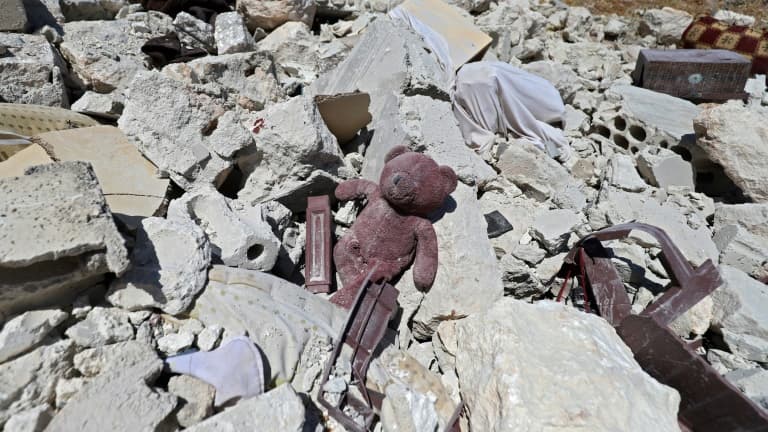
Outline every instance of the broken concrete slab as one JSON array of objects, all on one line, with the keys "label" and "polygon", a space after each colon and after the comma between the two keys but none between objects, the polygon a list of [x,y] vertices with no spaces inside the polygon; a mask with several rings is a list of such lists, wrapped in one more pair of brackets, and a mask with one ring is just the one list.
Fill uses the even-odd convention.
[{"label": "broken concrete slab", "polygon": [[176,219],[199,225],[207,236],[211,244],[211,253],[226,265],[264,271],[271,270],[277,259],[280,246],[280,242],[273,233],[270,225],[266,222],[260,205],[251,206],[244,203],[228,199],[212,188],[200,188],[189,192],[171,203],[168,213],[169,219]]},{"label": "broken concrete slab", "polygon": [[60,0],[61,11],[68,22],[90,20],[110,20],[114,18],[122,7],[128,4],[128,0]]},{"label": "broken concrete slab", "polygon": [[227,430],[246,430],[258,424],[260,431],[271,432],[302,432],[305,420],[305,409],[301,399],[294,390],[291,385],[286,383],[262,395],[242,401],[233,407],[187,429],[191,432],[215,432]]},{"label": "broken concrete slab", "polygon": [[243,17],[238,12],[225,12],[217,15],[215,22],[215,39],[218,55],[251,51],[254,47],[252,38],[246,27]]},{"label": "broken concrete slab", "polygon": [[[0,99],[4,102],[63,107],[68,107],[69,103],[62,74],[66,69],[66,65],[56,51],[43,36],[12,33],[0,33],[0,46],[4,46],[7,54],[0,57]],[[4,14],[6,6],[2,8]]]},{"label": "broken concrete slab", "polygon": [[768,243],[768,204],[748,203],[735,205],[721,204],[716,204],[714,214],[714,229],[717,230],[727,225],[734,224],[738,225],[746,229],[750,233],[763,239]]},{"label": "broken concrete slab", "polygon": [[748,397],[760,405],[763,409],[768,409],[768,371],[758,368],[753,369],[738,370],[725,374],[724,377],[733,384]]},{"label": "broken concrete slab", "polygon": [[270,54],[254,52],[248,53],[223,54],[216,56],[208,56],[187,62],[168,65],[163,69],[163,73],[177,80],[191,84],[203,84],[220,86],[230,102],[250,111],[260,111],[269,103],[278,102],[284,95],[277,78],[274,63]]},{"label": "broken concrete slab", "polygon": [[656,38],[659,44],[666,45],[673,45],[678,43],[682,37],[683,33],[693,20],[693,18],[689,13],[669,7],[665,7],[661,9],[650,9],[645,11],[642,16],[638,30],[640,36],[652,35]]},{"label": "broken concrete slab", "polygon": [[75,345],[70,339],[51,342],[15,359],[0,365],[0,386],[3,390],[0,394],[0,428],[12,416],[49,402],[53,400],[56,381],[66,376],[72,366],[72,359],[75,349]]},{"label": "broken concrete slab", "polygon": [[271,193],[270,199],[284,206],[293,213],[305,213],[307,206],[309,196],[328,195],[335,201],[334,192],[336,187],[342,180],[329,174],[321,170],[316,170],[305,180],[298,180],[287,181]]},{"label": "broken concrete slab", "polygon": [[178,397],[179,401],[179,405],[175,413],[176,420],[179,425],[186,428],[191,427],[208,417],[213,413],[213,404],[215,392],[215,388],[209,384],[191,376],[185,375],[178,375],[170,378],[168,385],[169,392]]},{"label": "broken concrete slab", "polygon": [[585,185],[571,176],[565,168],[532,144],[522,140],[514,140],[500,146],[498,161],[496,165],[502,175],[517,186],[529,197],[542,202],[550,199],[561,208],[567,208],[579,211],[586,206],[588,197],[585,191]]},{"label": "broken concrete slab", "polygon": [[43,404],[14,415],[5,423],[5,430],[20,432],[42,432],[50,421],[54,414],[52,408],[47,404]]},{"label": "broken concrete slab", "polygon": [[130,227],[136,227],[141,218],[155,215],[162,211],[166,192],[169,186],[169,180],[157,178],[157,168],[142,156],[119,129],[111,126],[99,126],[44,133],[36,137],[36,143],[43,147],[53,160],[60,162],[82,160],[91,164],[101,186],[107,202],[114,215],[120,219]]},{"label": "broken concrete slab", "polygon": [[670,150],[661,147],[653,146],[647,146],[636,156],[637,169],[646,181],[650,184],[657,187],[664,188],[671,186],[687,187],[693,190],[695,188],[693,170],[691,164],[683,159],[680,155]]},{"label": "broken concrete slab", "polygon": [[327,127],[313,99],[308,96],[299,96],[271,106],[258,116],[263,119],[263,127],[253,134],[256,145],[244,151],[238,160],[238,167],[247,177],[243,188],[238,194],[238,198],[250,202],[262,201],[284,182],[291,179],[302,180],[307,178],[312,171],[320,169],[331,174],[338,174],[340,169],[344,167],[344,156],[335,137]]},{"label": "broken concrete slab", "polygon": [[146,70],[145,61],[146,56],[141,52],[142,45],[151,38],[164,35],[171,30],[171,18],[164,14],[152,11],[133,18],[110,21],[75,21],[64,24],[65,39],[60,45],[61,52],[71,65],[73,73],[85,88],[101,93],[108,93],[118,88],[125,88],[139,71]]},{"label": "broken concrete slab", "polygon": [[[93,432],[109,430],[125,432],[137,430],[158,430],[173,410],[177,403],[176,397],[163,391],[149,387],[162,372],[163,363],[153,351],[137,362],[123,367],[110,367],[86,383],[80,391],[72,397],[53,419],[46,430],[53,432],[62,432],[76,430],[86,432]],[[92,415],[96,411],[100,415]]]},{"label": "broken concrete slab", "polygon": [[156,307],[171,315],[177,315],[184,312],[189,308],[197,294],[204,288],[207,277],[207,271],[211,258],[210,246],[203,230],[190,220],[168,219],[152,217],[143,220],[139,228],[131,259],[133,265],[126,274],[112,283],[107,294],[107,300],[113,304],[127,310],[135,310]]},{"label": "broken concrete slab", "polygon": [[[455,340],[455,345],[447,343],[448,354],[455,359],[455,368],[462,391],[462,395],[473,429],[507,431],[545,428],[551,425],[564,429],[583,428],[593,431],[610,431],[620,429],[670,431],[678,431],[677,414],[680,397],[674,389],[661,385],[640,368],[627,346],[620,340],[611,326],[598,317],[549,301],[530,304],[506,298],[496,302],[490,310],[453,323],[455,338],[447,334],[445,340]],[[544,399],[558,402],[544,406],[535,402]],[[610,410],[601,409],[607,404],[611,406]],[[452,368],[450,364],[441,367]]]},{"label": "broken concrete slab", "polygon": [[560,252],[564,251],[567,247],[568,241],[572,233],[578,225],[584,222],[580,214],[568,209],[557,209],[541,212],[535,215],[533,224],[531,225],[530,232],[531,236],[539,242],[551,255],[555,255]]},{"label": "broken concrete slab", "polygon": [[162,353],[167,356],[175,355],[190,348],[194,343],[195,339],[195,335],[189,332],[181,331],[183,332],[167,334],[157,340],[157,349]]},{"label": "broken concrete slab", "polygon": [[310,26],[312,24],[316,10],[316,5],[313,1],[305,0],[238,0],[236,6],[237,11],[244,16],[249,30],[254,31],[257,27],[268,31],[276,28],[287,22],[294,21],[299,21]]},{"label": "broken concrete slab", "polygon": [[635,168],[634,160],[631,156],[620,154],[614,154],[609,160],[606,177],[611,185],[629,192],[640,192],[646,189],[647,185],[640,176]]},{"label": "broken concrete slab", "polygon": [[95,377],[104,372],[112,370],[125,370],[157,356],[153,347],[144,343],[133,340],[86,349],[74,355],[73,366],[83,376],[87,378]]},{"label": "broken concrete slab", "polygon": [[7,314],[72,300],[82,288],[90,287],[107,273],[124,274],[129,264],[123,239],[118,232],[95,175],[89,164],[84,162],[65,162],[28,168],[26,176],[0,179],[0,191],[5,198],[0,204],[0,283],[0,311]]},{"label": "broken concrete slab", "polygon": [[210,53],[216,53],[216,44],[213,25],[201,20],[183,10],[177,14],[173,21],[173,25],[180,41],[184,45],[189,47],[202,49]]},{"label": "broken concrete slab", "polygon": [[71,109],[76,112],[112,120],[117,120],[122,113],[124,107],[122,97],[114,92],[109,94],[104,94],[95,92],[88,90],[79,99],[72,104]]},{"label": "broken concrete slab", "polygon": [[197,300],[191,314],[208,326],[215,324],[237,334],[248,334],[263,352],[271,369],[267,382],[276,380],[293,382],[301,391],[309,391],[314,380],[319,378],[328,356],[331,339],[338,335],[346,319],[346,312],[333,304],[312,294],[298,286],[272,275],[256,271],[214,266],[209,273],[209,283]]},{"label": "broken concrete slab", "polygon": [[252,144],[251,134],[240,124],[239,111],[226,111],[221,101],[202,93],[197,93],[192,87],[158,72],[139,72],[131,82],[123,114],[117,123],[119,127],[148,159],[162,170],[169,172],[172,180],[184,189],[190,189],[194,183],[215,184],[222,182],[224,175],[233,162],[232,157],[239,150]]},{"label": "broken concrete slab", "polygon": [[730,101],[721,105],[711,105],[705,108],[694,121],[694,127],[696,134],[696,146],[704,152],[709,160],[722,166],[725,173],[747,196],[756,202],[768,202],[768,167],[765,162],[768,158],[768,150],[764,144],[768,133],[768,128],[764,120],[768,114],[768,109],[752,110],[745,108],[740,101]]},{"label": "broken concrete slab", "polygon": [[744,272],[728,265],[720,265],[720,271],[724,284],[711,294],[714,301],[714,315],[712,323],[715,329],[721,332],[731,352],[749,360],[764,362],[768,359],[768,317],[765,313],[768,307],[768,286],[751,278]]},{"label": "broken concrete slab", "polygon": [[0,32],[13,32],[24,33],[29,24],[26,12],[22,0],[2,0],[0,3]]},{"label": "broken concrete slab", "polygon": [[765,240],[750,233],[744,227],[734,224],[731,224],[722,226],[714,232],[713,240],[720,252],[720,264],[726,264],[739,269],[759,279],[768,268],[768,246]]},{"label": "broken concrete slab", "polygon": [[79,346],[84,347],[93,347],[130,340],[134,337],[134,330],[129,321],[127,312],[117,308],[94,307],[88,314],[85,320],[81,321],[67,329],[65,334]]},{"label": "broken concrete slab", "polygon": [[39,310],[26,312],[11,319],[4,324],[0,333],[0,364],[27,352],[41,343],[51,331],[68,317],[68,313],[55,309],[48,310]]},{"label": "broken concrete slab", "polygon": [[[437,237],[439,259],[437,272],[432,287],[424,294],[419,307],[412,319],[414,337],[420,340],[429,339],[442,321],[459,319],[482,312],[504,295],[500,268],[486,233],[486,223],[477,201],[475,189],[460,183],[455,191],[451,196],[453,203],[449,201],[448,208],[444,208],[445,213],[433,224]],[[408,269],[397,285],[403,296],[413,295],[418,292],[413,283],[412,269]]]}]

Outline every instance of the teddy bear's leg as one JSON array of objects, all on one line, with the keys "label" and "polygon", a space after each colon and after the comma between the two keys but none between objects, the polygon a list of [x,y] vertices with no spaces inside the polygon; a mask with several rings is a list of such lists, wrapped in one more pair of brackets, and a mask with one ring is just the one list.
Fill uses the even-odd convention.
[{"label": "teddy bear's leg", "polygon": [[397,263],[387,263],[378,261],[378,265],[370,263],[354,278],[345,283],[344,287],[335,294],[331,299],[332,302],[347,309],[351,308],[365,278],[369,275],[370,269],[376,268],[370,275],[370,280],[373,282],[384,280],[390,280],[401,273],[404,269],[404,265]]}]

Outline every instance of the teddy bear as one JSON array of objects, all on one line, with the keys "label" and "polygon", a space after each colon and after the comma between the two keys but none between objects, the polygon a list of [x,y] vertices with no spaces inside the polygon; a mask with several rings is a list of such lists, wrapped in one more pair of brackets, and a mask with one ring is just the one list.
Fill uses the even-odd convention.
[{"label": "teddy bear", "polygon": [[416,287],[422,291],[430,288],[435,278],[438,260],[437,237],[428,215],[441,208],[445,200],[457,187],[457,176],[450,167],[439,165],[428,156],[414,152],[403,146],[396,146],[385,156],[385,163],[378,184],[364,179],[353,179],[342,182],[335,190],[335,197],[341,201],[366,199],[367,203],[347,234],[336,244],[333,253],[336,269],[341,279],[342,287],[330,300],[334,303],[348,309],[352,306],[362,283],[370,271],[375,268],[371,281],[390,280],[400,275],[413,261],[413,279]]}]

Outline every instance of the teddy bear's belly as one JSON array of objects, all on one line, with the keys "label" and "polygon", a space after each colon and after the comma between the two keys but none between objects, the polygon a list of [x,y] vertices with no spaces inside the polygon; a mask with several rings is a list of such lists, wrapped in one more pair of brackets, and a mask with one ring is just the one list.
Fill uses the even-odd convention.
[{"label": "teddy bear's belly", "polygon": [[414,222],[412,217],[404,217],[387,208],[376,206],[372,208],[366,208],[358,218],[353,227],[353,234],[359,243],[362,256],[366,258],[374,257],[388,261],[411,261],[415,246]]}]

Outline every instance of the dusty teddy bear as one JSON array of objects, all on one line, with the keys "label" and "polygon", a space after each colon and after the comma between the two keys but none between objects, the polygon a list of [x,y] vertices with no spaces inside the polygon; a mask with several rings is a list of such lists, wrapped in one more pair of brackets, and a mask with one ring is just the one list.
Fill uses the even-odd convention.
[{"label": "dusty teddy bear", "polygon": [[413,279],[416,287],[424,291],[432,286],[437,269],[438,251],[436,234],[427,216],[441,207],[444,201],[457,187],[457,176],[450,167],[440,166],[427,156],[413,152],[404,146],[396,146],[387,155],[379,184],[363,179],[354,179],[343,182],[335,189],[335,195],[340,201],[367,198],[367,204],[349,231],[334,248],[334,261],[344,287],[331,298],[333,302],[346,308],[351,307],[360,286],[369,271],[378,264],[371,280],[391,279],[399,275],[414,261]]}]

